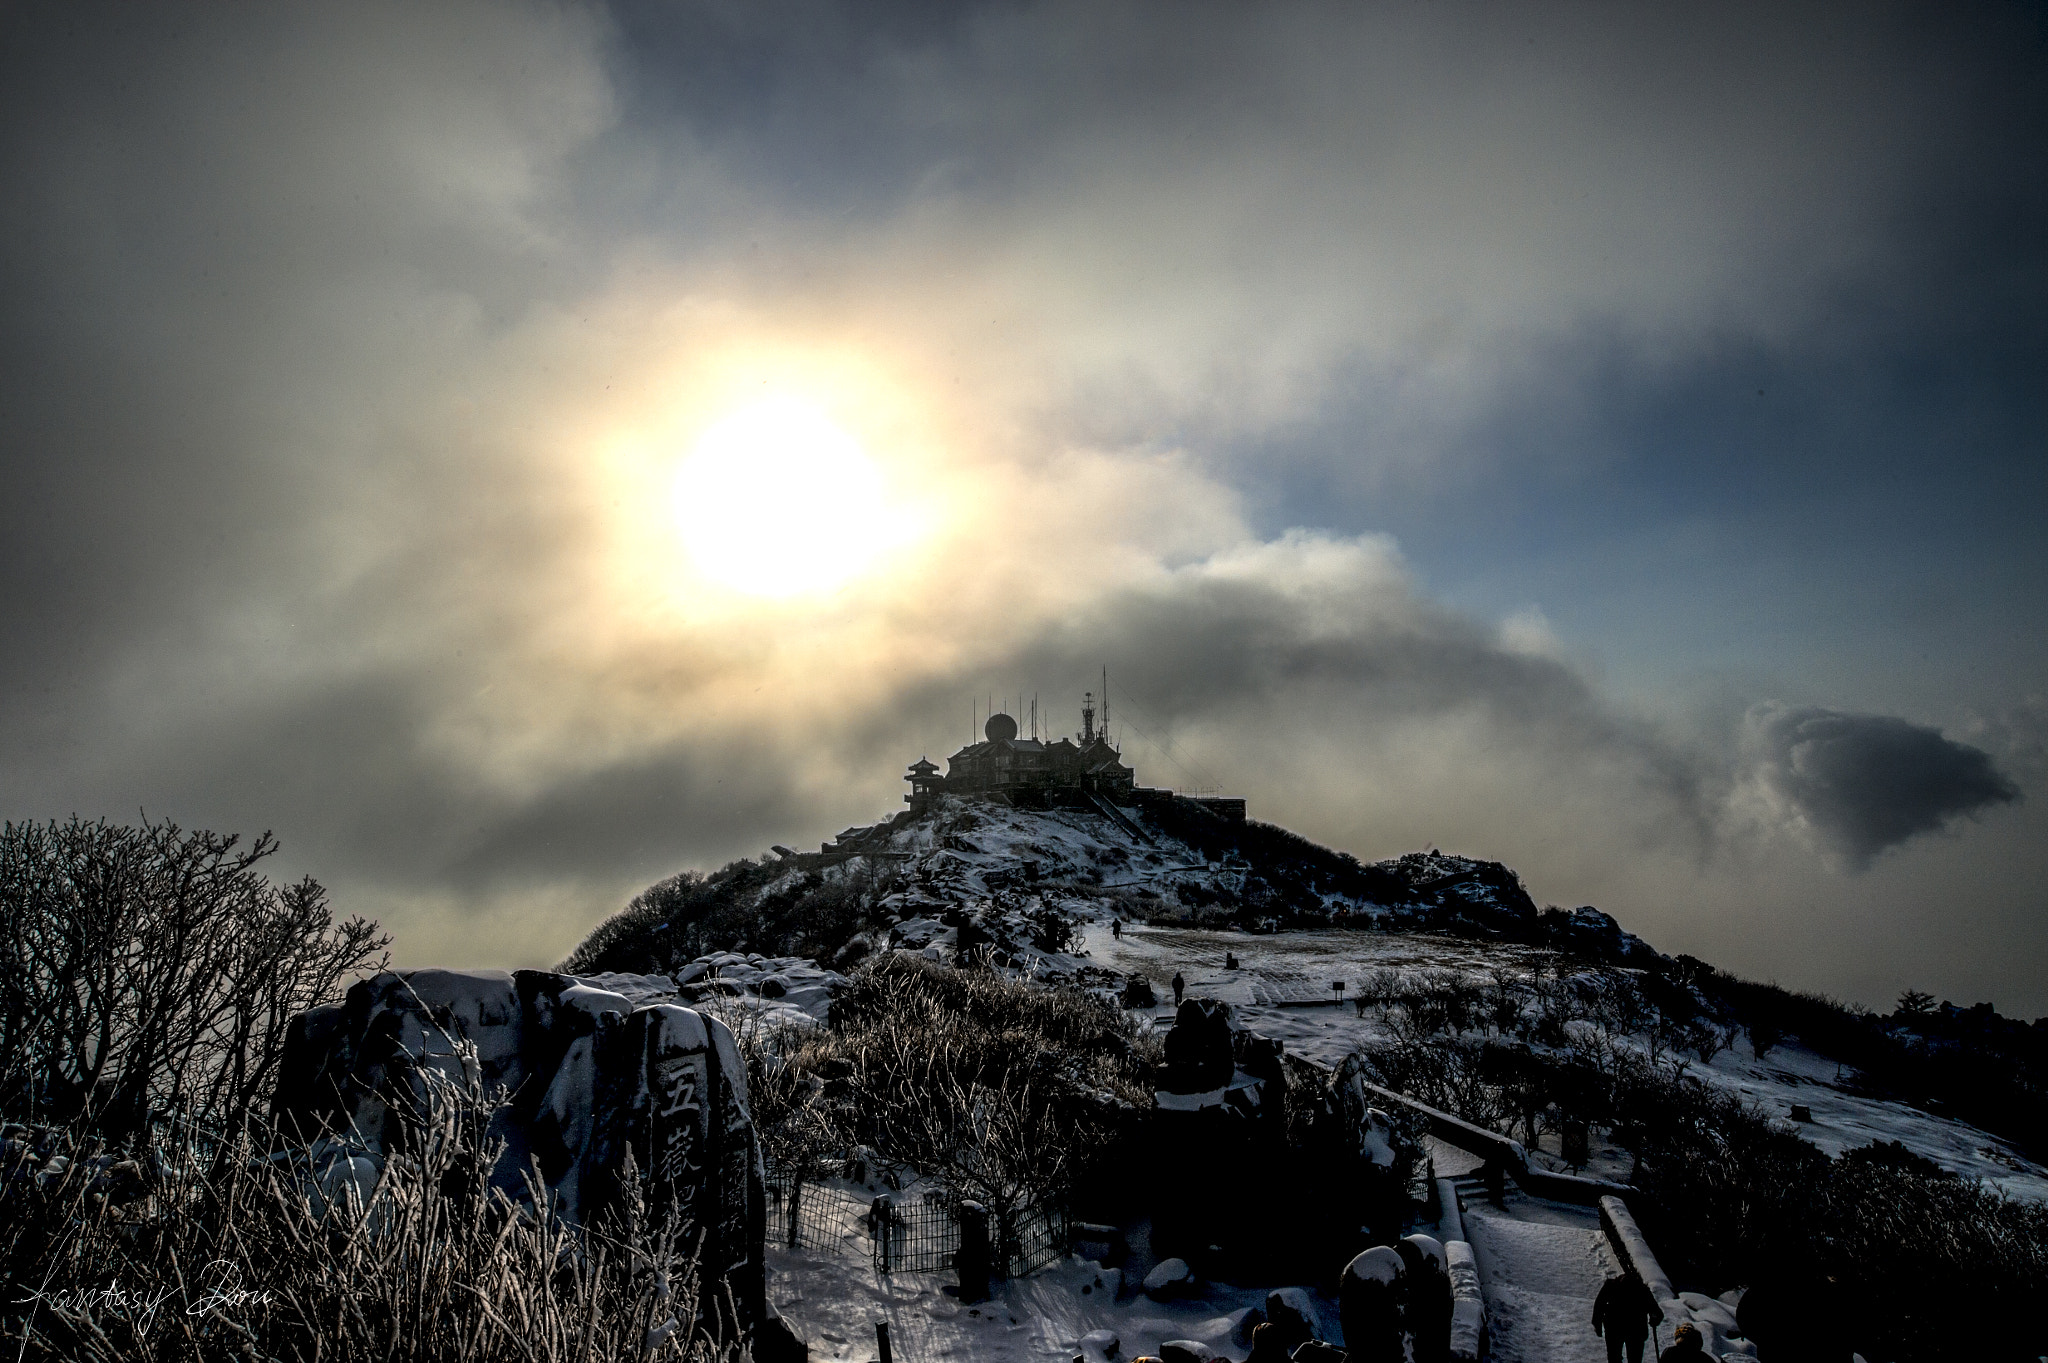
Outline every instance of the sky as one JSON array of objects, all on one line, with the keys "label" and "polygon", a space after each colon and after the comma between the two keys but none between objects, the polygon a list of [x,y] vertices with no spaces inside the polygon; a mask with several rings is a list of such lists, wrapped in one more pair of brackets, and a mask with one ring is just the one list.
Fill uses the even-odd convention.
[{"label": "sky", "polygon": [[309,874],[393,932],[400,964],[549,965],[648,882],[888,816],[911,760],[954,752],[993,698],[1067,732],[1107,667],[1115,732],[1143,782],[1245,795],[1253,813],[1369,859],[1430,847],[1508,862],[1540,903],[1598,905],[1663,950],[1885,1009],[1902,989],[2048,1015],[2048,157],[2048,9],[2040,4],[864,3],[471,4],[302,6],[14,4],[0,21],[0,814],[277,832],[279,874]]}]

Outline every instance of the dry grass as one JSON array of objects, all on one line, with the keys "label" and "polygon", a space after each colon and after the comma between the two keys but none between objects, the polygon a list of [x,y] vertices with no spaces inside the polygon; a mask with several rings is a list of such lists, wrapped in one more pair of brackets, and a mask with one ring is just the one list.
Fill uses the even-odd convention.
[{"label": "dry grass", "polygon": [[491,1107],[440,1094],[411,1156],[389,1159],[366,1196],[335,1186],[319,1197],[305,1149],[268,1157],[256,1143],[160,1161],[140,1198],[123,1202],[85,1172],[46,1182],[17,1178],[0,1195],[0,1254],[7,1276],[6,1332],[25,1358],[80,1360],[365,1359],[449,1362],[739,1358],[738,1349],[718,1343],[716,1326],[731,1315],[697,1282],[686,1237],[673,1226],[652,1226],[635,1206],[606,1224],[576,1228],[549,1210],[546,1197],[513,1201],[486,1181],[492,1153],[484,1139]]}]

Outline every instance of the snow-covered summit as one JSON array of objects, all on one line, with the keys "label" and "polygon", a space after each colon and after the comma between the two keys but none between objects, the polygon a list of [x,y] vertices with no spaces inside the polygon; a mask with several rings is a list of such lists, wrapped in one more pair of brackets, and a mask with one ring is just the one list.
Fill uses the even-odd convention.
[{"label": "snow-covered summit", "polygon": [[1236,819],[1182,797],[1117,805],[1106,799],[1084,804],[936,793],[884,822],[849,828],[811,854],[780,847],[757,861],[740,861],[708,877],[687,873],[650,890],[586,941],[567,965],[577,971],[672,972],[715,950],[808,956],[842,968],[870,951],[900,946],[958,951],[962,917],[970,914],[1012,953],[1025,943],[1043,955],[1060,953],[1069,925],[1111,918],[1160,926],[1233,927],[1253,932],[1336,928],[1412,930],[1564,948],[1615,964],[1646,964],[1657,954],[1597,909],[1539,911],[1513,871],[1500,863],[1430,851],[1370,864],[1268,824]]}]

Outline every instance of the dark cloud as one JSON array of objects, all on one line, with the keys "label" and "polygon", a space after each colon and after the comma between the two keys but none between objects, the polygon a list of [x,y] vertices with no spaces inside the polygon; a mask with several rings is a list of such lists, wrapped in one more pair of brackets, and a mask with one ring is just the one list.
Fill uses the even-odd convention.
[{"label": "dark cloud", "polygon": [[1939,730],[1889,716],[1844,713],[1816,707],[1759,706],[1750,716],[1751,738],[1758,751],[1758,778],[1810,829],[1817,842],[1856,870],[1865,869],[1883,851],[1992,807],[2017,801],[2021,793],[1982,750],[1944,737]]},{"label": "dark cloud", "polygon": [[[2042,81],[2017,10],[1847,5],[1489,7],[1066,4],[513,4],[248,12],[19,5],[0,24],[0,814],[150,814],[284,836],[288,856],[399,931],[402,953],[542,961],[654,875],[829,834],[897,807],[902,761],[962,737],[969,694],[1036,688],[1063,729],[1103,661],[1144,780],[1231,785],[1271,816],[1372,856],[1438,842],[1509,858],[1573,903],[1623,884],[1622,915],[1678,904],[1742,842],[1729,811],[1748,784],[1847,863],[2014,797],[1990,759],[1910,720],[1772,708],[1739,752],[1738,717],[1756,696],[1791,695],[1928,718],[2004,710],[2038,678],[2042,559],[2022,521],[2041,486]],[[960,506],[970,551],[938,558],[915,592],[862,588],[804,618],[666,612],[658,556],[598,572],[634,493],[584,476],[642,407],[751,342],[797,349],[820,330],[920,356],[905,407],[950,404],[946,461],[997,490]],[[1755,510],[1767,540],[1834,557],[1851,540],[1946,592],[1925,614],[1962,623],[1986,682],[1935,665],[1911,696],[1878,669],[1778,667],[1830,615],[1900,655],[1891,619],[1840,608],[1844,588],[1760,559],[1701,516]],[[1723,718],[1686,729],[1668,693],[1603,678],[1599,662],[1651,633],[1677,674],[1724,663],[1705,624],[1759,642]],[[2038,881],[2006,849],[1978,897],[2020,904]],[[1539,601],[1572,644],[1495,624]],[[1725,619],[1706,621],[1709,582],[1727,582]],[[1071,478],[1075,456],[1129,477]]]}]

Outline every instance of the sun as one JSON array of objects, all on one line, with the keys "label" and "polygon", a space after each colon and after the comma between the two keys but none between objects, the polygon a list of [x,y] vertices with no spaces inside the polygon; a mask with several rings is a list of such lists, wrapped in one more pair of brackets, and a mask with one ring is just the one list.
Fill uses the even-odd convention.
[{"label": "sun", "polygon": [[831,591],[865,571],[892,539],[887,491],[881,471],[855,438],[815,408],[797,399],[777,398],[756,403],[721,418],[704,430],[677,471],[671,495],[678,531],[700,574],[744,594],[776,598]]}]

